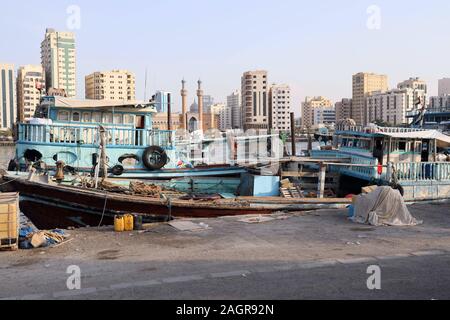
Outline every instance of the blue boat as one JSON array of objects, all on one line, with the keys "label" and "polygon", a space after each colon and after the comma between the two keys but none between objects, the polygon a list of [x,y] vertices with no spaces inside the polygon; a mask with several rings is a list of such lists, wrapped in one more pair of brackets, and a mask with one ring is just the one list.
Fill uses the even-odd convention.
[{"label": "blue boat", "polygon": [[311,150],[311,156],[316,159],[324,159],[330,162],[337,159],[347,158],[350,164],[330,165],[331,171],[353,179],[345,182],[346,186],[353,186],[355,191],[362,186],[369,184],[380,184],[393,183],[401,186],[404,192],[404,196],[407,201],[446,199],[450,199],[450,164],[448,160],[447,151],[450,146],[450,137],[436,130],[396,127],[381,127],[370,125],[366,127],[347,125],[340,125],[336,128],[333,148],[326,150]]},{"label": "blue boat", "polygon": [[27,170],[31,164],[53,170],[58,161],[63,161],[67,168],[80,172],[92,173],[99,162],[100,152],[100,128],[106,129],[107,141],[108,170],[110,177],[168,179],[176,177],[215,176],[239,175],[247,170],[236,165],[224,164],[202,165],[191,162],[191,144],[178,144],[173,130],[156,130],[152,128],[152,118],[156,110],[153,104],[130,101],[112,101],[76,100],[55,96],[43,97],[34,118],[26,123],[18,123],[16,149],[16,166],[22,170]]}]

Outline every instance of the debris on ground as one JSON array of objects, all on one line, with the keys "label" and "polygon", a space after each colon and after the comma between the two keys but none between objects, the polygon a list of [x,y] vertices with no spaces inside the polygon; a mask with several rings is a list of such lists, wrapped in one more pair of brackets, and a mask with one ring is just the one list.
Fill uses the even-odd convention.
[{"label": "debris on ground", "polygon": [[68,241],[69,235],[62,230],[56,229],[45,231],[38,230],[27,217],[21,214],[20,219],[19,242],[19,249],[30,249],[37,248],[50,247],[58,245]]},{"label": "debris on ground", "polygon": [[202,223],[197,224],[192,222],[193,221],[180,220],[177,220],[167,223],[174,228],[180,231],[190,231],[192,232],[205,230],[210,229],[209,225]]},{"label": "debris on ground", "polygon": [[257,223],[261,223],[268,222],[276,220],[274,217],[260,215],[255,217],[250,217],[238,220],[240,222],[248,223],[252,224]]}]

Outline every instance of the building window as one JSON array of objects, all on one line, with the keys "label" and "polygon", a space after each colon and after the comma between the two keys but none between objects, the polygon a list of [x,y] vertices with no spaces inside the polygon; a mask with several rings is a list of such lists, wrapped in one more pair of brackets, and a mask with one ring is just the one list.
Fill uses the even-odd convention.
[{"label": "building window", "polygon": [[101,123],[102,116],[101,112],[94,112],[93,114],[92,121],[96,123]]},{"label": "building window", "polygon": [[78,112],[73,112],[72,115],[72,121],[77,122],[81,121],[80,120],[80,113]]},{"label": "building window", "polygon": [[103,122],[106,123],[113,123],[113,117],[112,113],[104,113],[103,116]]},{"label": "building window", "polygon": [[91,113],[83,113],[83,122],[90,122],[91,120]]},{"label": "building window", "polygon": [[57,117],[59,121],[69,121],[69,112],[67,111],[59,111],[58,113],[58,117]]}]

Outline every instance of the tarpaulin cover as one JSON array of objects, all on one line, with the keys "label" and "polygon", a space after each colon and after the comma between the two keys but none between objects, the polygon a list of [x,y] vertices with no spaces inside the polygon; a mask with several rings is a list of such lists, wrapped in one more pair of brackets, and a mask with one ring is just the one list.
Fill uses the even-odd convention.
[{"label": "tarpaulin cover", "polygon": [[353,217],[353,221],[360,223],[376,226],[388,225],[389,226],[413,226],[423,223],[415,219],[410,213],[399,191],[395,190],[388,186],[382,186],[367,194],[360,195],[356,197],[354,204],[355,213]]}]

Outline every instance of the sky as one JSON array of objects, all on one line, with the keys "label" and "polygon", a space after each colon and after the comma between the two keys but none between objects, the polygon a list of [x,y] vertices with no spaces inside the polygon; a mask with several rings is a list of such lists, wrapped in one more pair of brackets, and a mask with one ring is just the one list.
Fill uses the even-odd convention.
[{"label": "sky", "polygon": [[0,10],[0,63],[12,63],[16,66],[40,63],[40,44],[48,27],[63,31],[73,31],[76,35],[77,59],[77,89],[79,98],[84,98],[84,77],[92,72],[119,69],[128,69],[136,74],[136,99],[143,99],[145,88],[145,70],[148,69],[147,98],[157,90],[168,90],[175,94],[175,111],[181,110],[179,93],[182,77],[187,81],[190,102],[195,98],[196,82],[201,77],[205,93],[213,96],[217,102],[226,102],[226,96],[240,87],[240,78],[244,71],[263,69],[269,71],[269,82],[290,84],[294,110],[299,116],[301,103],[306,96],[324,96],[334,101],[351,96],[352,74],[359,72],[374,72],[388,75],[390,87],[395,88],[397,83],[412,77],[420,77],[428,82],[430,95],[437,95],[437,79],[450,76],[450,0],[395,0],[320,0],[314,1],[292,0],[46,0],[35,1],[23,0],[19,1],[3,1]]}]

